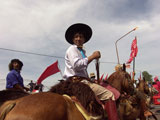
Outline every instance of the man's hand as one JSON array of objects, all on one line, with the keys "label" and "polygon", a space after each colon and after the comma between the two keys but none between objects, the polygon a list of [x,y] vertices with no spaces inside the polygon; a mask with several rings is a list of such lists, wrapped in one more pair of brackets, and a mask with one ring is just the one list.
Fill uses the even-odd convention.
[{"label": "man's hand", "polygon": [[92,60],[96,59],[99,59],[101,56],[100,51],[95,51],[95,53],[94,51],[92,55],[88,57],[88,65]]},{"label": "man's hand", "polygon": [[101,56],[100,51],[94,51],[96,52],[92,52],[94,53],[92,54],[94,59],[99,59]]}]

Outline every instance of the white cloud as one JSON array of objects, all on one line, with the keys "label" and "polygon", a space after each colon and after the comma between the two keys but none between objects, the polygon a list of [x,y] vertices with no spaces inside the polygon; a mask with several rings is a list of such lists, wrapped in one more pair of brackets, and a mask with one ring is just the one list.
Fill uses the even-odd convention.
[{"label": "white cloud", "polygon": [[[118,46],[120,61],[122,63],[126,62],[129,57],[130,51],[130,47],[131,43],[135,36],[137,36],[139,50],[138,55],[136,59],[136,70],[146,70],[150,72],[154,75],[159,75],[160,77],[158,63],[159,65],[159,59],[158,53],[160,50],[158,46],[160,37],[159,33],[160,21],[159,23],[160,16],[159,11],[158,0],[153,2],[149,0],[148,1],[142,0],[139,4],[139,0],[128,0],[118,1],[114,0],[110,1],[103,0],[99,1],[93,0],[58,0],[40,0],[36,1],[30,0],[16,0],[12,1],[10,0],[1,1],[0,8],[0,48],[5,48],[38,53],[49,55],[64,57],[65,52],[69,45],[65,40],[64,35],[67,28],[72,24],[78,22],[83,22],[90,25],[93,30],[93,35],[91,40],[85,45],[88,55],[92,54],[92,52],[96,50],[100,50],[102,55],[101,61],[110,63],[101,63],[100,70],[101,74],[103,73],[107,73],[111,74],[114,70],[115,62],[117,62],[117,59],[115,47],[115,41],[138,25],[139,28],[135,31],[131,33],[118,42]],[[29,79],[36,80],[45,68],[46,67],[54,62],[58,59],[63,73],[64,67],[64,59],[57,58],[51,57],[45,57],[20,53],[13,52],[9,51],[5,51],[0,49],[1,56],[0,61],[0,79],[4,79],[8,71],[8,64],[11,59],[16,58],[21,59],[24,63],[24,67],[22,73],[25,79]],[[51,84],[61,78],[61,74],[57,74],[48,78],[44,81],[47,85]],[[95,72],[95,66],[93,62],[89,67],[88,72]]]}]

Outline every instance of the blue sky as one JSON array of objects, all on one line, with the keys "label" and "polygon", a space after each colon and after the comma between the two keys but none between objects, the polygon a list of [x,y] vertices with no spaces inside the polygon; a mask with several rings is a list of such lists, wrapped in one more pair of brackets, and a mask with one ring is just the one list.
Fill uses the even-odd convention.
[{"label": "blue sky", "polygon": [[[93,35],[90,41],[84,45],[88,55],[92,54],[93,51],[98,50],[100,51],[102,56],[100,60],[100,74],[110,74],[114,72],[114,68],[117,62],[117,59],[115,45],[115,41],[134,28],[137,27],[139,28],[122,39],[117,43],[120,61],[121,64],[126,62],[129,58],[132,40],[137,36],[138,50],[138,54],[136,58],[136,66],[135,66],[137,77],[139,76],[140,72],[147,71],[154,76],[160,76],[159,72],[160,68],[159,62],[160,58],[159,54],[160,34],[159,35],[160,29],[160,13],[159,0],[99,0],[101,1],[94,0],[23,0],[2,0],[0,6],[0,55],[1,53],[0,61],[0,77],[1,83],[3,83],[8,71],[8,64],[12,58],[17,58],[23,61],[24,65],[22,72],[22,75],[25,80],[25,85],[31,80],[36,81],[47,66],[58,60],[60,68],[63,74],[64,68],[64,58],[65,52],[69,45],[65,40],[64,34],[66,30],[71,24],[78,23],[86,23],[93,29]],[[50,86],[56,83],[60,79],[62,78],[60,73],[58,73],[44,80],[43,83],[46,86]],[[42,54],[58,57],[51,57],[28,54],[3,50],[2,48]],[[95,67],[95,61],[88,66],[88,72],[96,72]],[[2,89],[6,86],[0,83],[0,89]],[[132,63],[131,68],[126,71],[132,72]]]}]

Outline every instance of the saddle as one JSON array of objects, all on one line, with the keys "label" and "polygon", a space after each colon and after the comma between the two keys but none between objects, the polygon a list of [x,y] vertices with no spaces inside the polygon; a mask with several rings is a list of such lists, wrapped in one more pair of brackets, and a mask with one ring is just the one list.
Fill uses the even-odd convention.
[{"label": "saddle", "polygon": [[83,116],[86,120],[99,120],[103,117],[101,116],[93,116],[85,110],[85,109],[76,98],[77,97],[72,96],[74,97],[71,97],[67,95],[63,95],[64,98],[67,102],[68,100],[72,102],[78,110]]},{"label": "saddle", "polygon": [[83,80],[87,80],[91,82],[92,82],[89,78],[76,76],[72,76],[74,77],[70,77],[66,80],[68,80],[72,82],[81,82]]},{"label": "saddle", "polygon": [[121,95],[119,91],[115,88],[108,84],[102,84],[102,86],[109,90],[114,94],[115,98],[116,101],[120,96]]}]

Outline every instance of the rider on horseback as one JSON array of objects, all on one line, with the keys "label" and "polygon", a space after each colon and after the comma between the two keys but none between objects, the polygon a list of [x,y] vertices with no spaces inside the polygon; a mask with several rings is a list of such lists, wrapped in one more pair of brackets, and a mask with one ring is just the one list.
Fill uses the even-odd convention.
[{"label": "rider on horseback", "polygon": [[9,64],[9,68],[10,72],[7,74],[6,81],[6,89],[11,90],[18,90],[25,91],[29,91],[29,88],[25,87],[23,83],[23,79],[20,73],[21,70],[23,66],[23,63],[18,59],[12,59],[10,63]]},{"label": "rider on horseback", "polygon": [[[144,117],[152,116],[152,113],[150,112],[148,107],[146,103],[146,99],[144,91],[145,86],[143,84],[143,86],[139,84],[142,83],[144,84],[145,82],[144,77],[143,80],[139,79],[139,83],[137,87],[138,88],[133,88],[136,89],[134,93],[135,94],[131,96],[130,98],[134,99],[133,98],[133,96],[135,97],[136,95],[136,97],[139,101],[136,103],[139,104],[139,105],[142,110],[142,114],[144,114]],[[119,64],[115,66],[115,71],[122,71],[123,67],[122,69],[122,66]],[[135,83],[136,79],[135,81],[134,77],[132,77],[132,82]],[[130,101],[131,103],[133,102],[131,101]],[[124,63],[123,65],[125,65]],[[135,74],[134,72],[133,74]]]},{"label": "rider on horseback", "polygon": [[94,53],[88,57],[86,56],[85,51],[83,48],[83,44],[87,42],[91,38],[92,34],[92,30],[91,29],[88,25],[80,23],[78,23],[70,26],[67,30],[65,34],[65,37],[66,39],[71,45],[66,52],[65,59],[65,65],[64,78],[66,79],[70,79],[74,80],[76,78],[80,78],[82,82],[88,85],[93,91],[98,98],[105,103],[105,109],[108,115],[108,119],[111,120],[118,120],[118,116],[116,108],[115,99],[115,98],[112,92],[101,86],[97,84],[90,82],[89,79],[87,71],[87,67],[89,63],[93,61],[95,59],[99,59],[101,56],[99,51],[92,52]]}]

